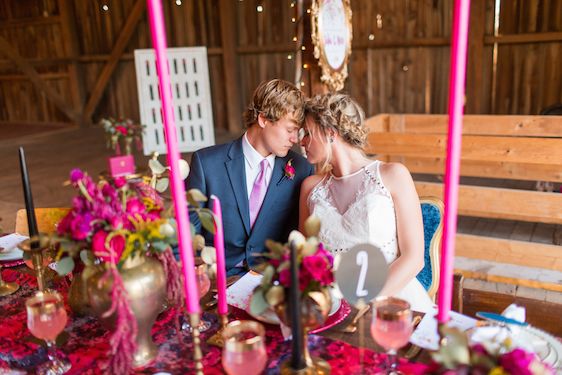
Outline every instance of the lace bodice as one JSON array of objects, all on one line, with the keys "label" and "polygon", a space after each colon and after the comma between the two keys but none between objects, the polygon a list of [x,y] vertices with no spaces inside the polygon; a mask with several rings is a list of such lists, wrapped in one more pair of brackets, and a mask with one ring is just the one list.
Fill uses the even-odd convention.
[{"label": "lace bodice", "polygon": [[[393,201],[390,193],[384,185],[380,175],[380,161],[375,161],[351,175],[357,178],[356,188],[340,189],[334,189],[333,184],[338,184],[348,177],[338,178],[329,174],[313,188],[308,198],[309,212],[319,217],[322,223],[319,238],[332,253],[345,252],[355,245],[361,243],[369,242],[380,248],[389,264],[398,257],[396,229],[396,220]],[[341,194],[346,195],[351,194],[347,199],[350,203],[343,209],[338,209],[338,201],[342,200]]]}]

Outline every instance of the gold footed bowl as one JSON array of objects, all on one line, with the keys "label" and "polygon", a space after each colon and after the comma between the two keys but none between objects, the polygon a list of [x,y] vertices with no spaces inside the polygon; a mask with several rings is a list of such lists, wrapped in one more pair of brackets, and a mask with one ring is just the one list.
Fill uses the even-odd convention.
[{"label": "gold footed bowl", "polygon": [[[138,256],[127,261],[120,271],[124,286],[127,292],[131,309],[136,319],[138,330],[136,341],[136,350],[134,354],[133,368],[143,367],[157,357],[158,350],[151,337],[151,329],[164,303],[166,292],[166,278],[162,264],[156,259],[142,256]],[[103,273],[102,269],[87,279],[87,288],[89,300],[94,315],[98,317],[108,329],[115,329],[115,313],[106,319],[101,316],[111,307],[111,294],[112,278],[108,278],[101,286],[97,284]]]},{"label": "gold footed bowl", "polygon": [[[302,338],[303,342],[303,355],[306,366],[303,370],[295,370],[291,368],[290,359],[282,363],[281,368],[281,374],[286,375],[292,374],[307,375],[326,375],[331,374],[331,368],[327,361],[321,358],[311,356],[308,347],[308,332],[324,324],[330,312],[332,302],[329,291],[326,289],[325,291],[311,292],[301,298],[301,322],[303,330]],[[287,326],[291,327],[290,310],[288,302],[275,306],[275,312],[281,321]]]}]

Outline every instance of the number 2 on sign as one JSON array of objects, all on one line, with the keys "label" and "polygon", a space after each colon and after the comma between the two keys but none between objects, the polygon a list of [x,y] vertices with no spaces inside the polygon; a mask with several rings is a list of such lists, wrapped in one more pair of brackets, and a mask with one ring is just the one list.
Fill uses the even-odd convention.
[{"label": "number 2 on sign", "polygon": [[368,291],[365,288],[365,282],[367,274],[368,266],[368,255],[366,251],[359,251],[356,256],[356,264],[361,267],[356,292],[357,297],[364,297],[368,295]]}]

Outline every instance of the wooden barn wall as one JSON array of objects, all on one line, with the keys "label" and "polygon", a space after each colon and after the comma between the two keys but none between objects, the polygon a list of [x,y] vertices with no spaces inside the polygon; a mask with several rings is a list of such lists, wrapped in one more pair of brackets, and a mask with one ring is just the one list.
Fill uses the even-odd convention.
[{"label": "wooden barn wall", "polygon": [[[351,0],[353,15],[353,48],[345,90],[358,100],[369,116],[379,113],[446,113],[452,0]],[[562,55],[562,0],[502,0],[497,36],[494,29],[494,0],[472,0],[466,113],[536,114],[545,106],[562,101],[562,75],[559,68]],[[136,0],[0,0],[0,33],[37,71],[43,79],[77,110],[86,103]],[[207,45],[215,125],[217,129],[228,129],[225,71],[221,32],[221,17],[233,17],[236,36],[234,75],[241,113],[257,84],[262,80],[278,77],[293,81],[295,76],[294,50],[295,23],[290,19],[295,16],[290,0],[232,0],[234,12],[225,14],[224,0],[182,0],[180,6],[171,0],[164,0],[169,47]],[[37,89],[13,63],[0,53],[0,122],[37,123],[69,123],[69,119]],[[147,20],[144,12],[92,116],[94,121],[107,116],[123,116],[139,119],[133,51],[151,46]],[[68,23],[60,10],[65,3],[72,11],[72,17]],[[74,49],[65,36],[65,30],[75,34],[77,45]],[[73,97],[73,89],[78,85],[82,94]],[[101,11],[102,4],[109,4],[109,12]],[[494,72],[494,50],[497,54],[497,65]],[[263,12],[256,12],[257,5],[263,6]]]}]

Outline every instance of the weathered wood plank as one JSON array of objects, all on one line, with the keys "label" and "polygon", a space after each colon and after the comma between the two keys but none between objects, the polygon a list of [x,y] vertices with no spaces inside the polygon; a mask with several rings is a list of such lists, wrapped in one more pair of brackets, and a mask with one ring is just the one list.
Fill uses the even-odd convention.
[{"label": "weathered wood plank", "polygon": [[[462,185],[459,188],[459,196],[458,209],[460,215],[513,220],[558,224],[562,224],[562,194],[533,191]],[[417,191],[419,196],[435,196],[443,199],[443,184],[426,182],[415,182]]]},{"label": "weathered wood plank", "polygon": [[548,269],[558,271],[562,271],[562,246],[549,245],[529,242],[494,238],[464,234],[457,234],[456,241],[456,255],[470,258],[487,260],[524,266]]}]

